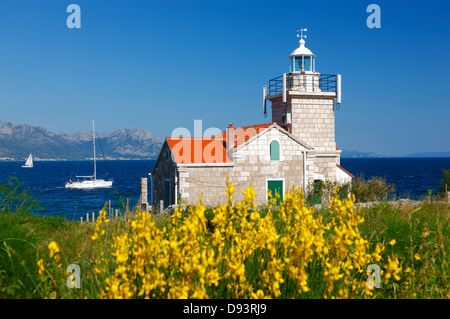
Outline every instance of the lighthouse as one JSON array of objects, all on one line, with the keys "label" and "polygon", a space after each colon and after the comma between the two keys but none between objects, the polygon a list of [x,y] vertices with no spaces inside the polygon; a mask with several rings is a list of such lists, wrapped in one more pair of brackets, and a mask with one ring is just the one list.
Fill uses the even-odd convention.
[{"label": "lighthouse", "polygon": [[171,206],[183,201],[193,205],[200,197],[203,204],[214,205],[223,200],[223,195],[226,188],[225,180],[233,184],[235,189],[235,200],[242,200],[247,187],[253,187],[256,195],[253,202],[257,205],[266,205],[269,194],[279,194],[281,202],[286,191],[295,187],[300,187],[307,193],[312,190],[312,186],[320,181],[331,181],[339,184],[349,182],[354,176],[341,167],[339,161],[341,151],[336,147],[335,136],[335,112],[340,102],[340,76],[318,73],[315,54],[306,47],[304,29],[299,34],[299,45],[289,56],[288,72],[270,80],[268,85],[264,86],[264,111],[267,115],[266,103],[271,101],[272,117],[271,122],[238,127],[230,125],[213,138],[185,137],[166,137],[152,172],[152,191],[153,205]]},{"label": "lighthouse", "polygon": [[318,167],[316,175],[318,179],[336,181],[336,164],[340,164],[340,150],[336,148],[335,133],[335,112],[341,102],[341,74],[332,75],[319,73],[315,54],[306,47],[305,34],[306,29],[301,29],[297,35],[300,39],[298,48],[294,49],[289,56],[289,72],[270,80],[269,85],[264,87],[264,112],[267,113],[266,102],[271,101],[272,120],[292,134],[312,147],[316,152],[316,160]]}]

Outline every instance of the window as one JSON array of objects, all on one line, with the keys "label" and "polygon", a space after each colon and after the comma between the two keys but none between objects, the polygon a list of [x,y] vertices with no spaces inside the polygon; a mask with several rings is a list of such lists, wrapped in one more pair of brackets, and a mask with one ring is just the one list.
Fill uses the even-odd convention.
[{"label": "window", "polygon": [[279,161],[280,159],[280,146],[278,141],[274,140],[270,142],[270,160],[273,161]]},{"label": "window", "polygon": [[168,160],[170,159],[170,153],[169,149],[166,149],[165,154],[165,159]]},{"label": "window", "polygon": [[164,208],[167,208],[170,204],[170,181],[169,179],[165,179],[164,184]]},{"label": "window", "polygon": [[304,70],[307,71],[311,71],[311,57],[307,56],[305,56],[304,59]]},{"label": "window", "polygon": [[299,57],[295,60],[296,71],[303,71],[304,67],[303,69],[303,56]]}]

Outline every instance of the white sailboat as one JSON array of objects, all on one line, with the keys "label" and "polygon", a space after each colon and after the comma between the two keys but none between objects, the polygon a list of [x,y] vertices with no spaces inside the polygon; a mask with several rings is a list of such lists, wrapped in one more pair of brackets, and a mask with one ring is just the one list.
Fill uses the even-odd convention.
[{"label": "white sailboat", "polygon": [[30,154],[27,160],[23,166],[22,164],[22,168],[33,168],[33,159],[32,154]]},{"label": "white sailboat", "polygon": [[93,160],[94,164],[94,171],[92,176],[76,176],[77,180],[75,181],[70,180],[65,184],[65,188],[76,189],[82,189],[103,188],[107,188],[112,187],[113,181],[111,180],[97,179],[96,164],[95,136],[94,121],[92,121],[93,129],[93,142],[94,156]]}]

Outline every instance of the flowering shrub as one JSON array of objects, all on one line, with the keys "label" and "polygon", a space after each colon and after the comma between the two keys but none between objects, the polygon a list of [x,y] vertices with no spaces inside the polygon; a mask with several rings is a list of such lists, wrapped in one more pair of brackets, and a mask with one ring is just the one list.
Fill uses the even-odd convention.
[{"label": "flowering shrub", "polygon": [[[106,231],[110,222],[103,211],[97,221],[92,239],[99,244],[99,255],[95,262],[95,273],[101,285],[100,298],[297,298],[302,297],[325,298],[357,298],[374,296],[377,292],[376,288],[369,288],[366,282],[368,275],[366,271],[368,264],[375,263],[383,266],[384,289],[389,288],[389,283],[401,280],[402,269],[396,256],[382,256],[385,247],[381,244],[371,245],[360,233],[357,226],[363,222],[358,210],[354,210],[354,197],[342,200],[335,197],[330,201],[327,214],[317,214],[314,209],[305,207],[304,193],[299,189],[292,189],[285,195],[283,203],[276,207],[277,198],[272,198],[268,203],[267,210],[262,211],[253,202],[255,195],[253,188],[249,188],[244,192],[245,198],[236,204],[233,199],[234,185],[227,182],[227,204],[214,206],[209,228],[205,212],[207,208],[200,202],[194,206],[177,208],[166,222],[157,226],[154,214],[138,211],[135,218],[128,221],[128,227],[117,230],[110,234]],[[107,236],[112,236],[112,246],[104,245]]]},{"label": "flowering shrub", "polygon": [[[233,201],[234,185],[227,182],[227,203],[215,206],[209,220],[205,215],[206,207],[200,202],[193,206],[182,206],[175,209],[174,213],[161,223],[152,213],[137,210],[136,216],[121,227],[112,227],[104,209],[97,220],[92,238],[95,257],[91,291],[89,297],[110,298],[344,298],[377,297],[400,283],[405,273],[397,256],[384,256],[385,245],[370,243],[361,234],[358,227],[364,221],[358,209],[354,209],[354,196],[340,201],[335,195],[330,201],[326,213],[317,213],[313,208],[306,208],[303,192],[295,187],[285,194],[284,201],[277,206],[278,198],[270,198],[266,209],[262,210],[253,203],[255,193],[252,187],[243,192],[245,196],[239,203]],[[374,263],[381,267],[382,290],[367,284],[367,266]],[[52,243],[49,247],[51,257],[60,268],[60,252],[57,245]],[[40,274],[44,273],[44,264],[41,259],[38,264]],[[92,296],[92,290],[97,291],[96,295]]]}]

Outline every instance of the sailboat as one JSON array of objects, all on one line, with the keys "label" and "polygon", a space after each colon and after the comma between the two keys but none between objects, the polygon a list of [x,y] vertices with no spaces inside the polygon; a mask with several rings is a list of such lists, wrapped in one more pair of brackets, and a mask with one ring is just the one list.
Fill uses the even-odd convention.
[{"label": "sailboat", "polygon": [[92,176],[74,176],[78,179],[75,181],[70,180],[65,183],[65,188],[76,189],[83,189],[104,188],[108,188],[112,187],[113,181],[111,180],[97,179],[96,162],[95,136],[94,121],[92,121],[93,131],[93,142],[94,158],[93,156],[94,171]]},{"label": "sailboat", "polygon": [[30,154],[27,160],[23,166],[22,164],[22,168],[33,168],[33,159],[32,154]]}]

